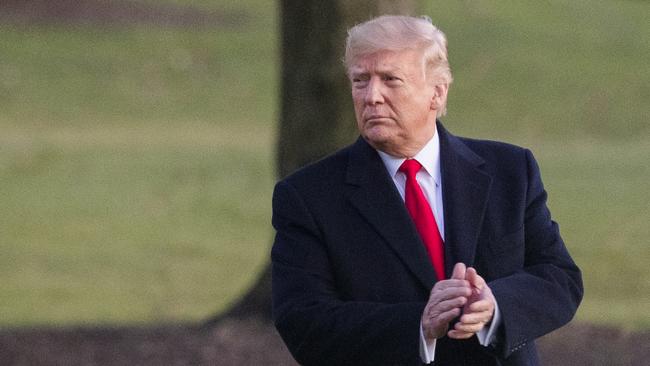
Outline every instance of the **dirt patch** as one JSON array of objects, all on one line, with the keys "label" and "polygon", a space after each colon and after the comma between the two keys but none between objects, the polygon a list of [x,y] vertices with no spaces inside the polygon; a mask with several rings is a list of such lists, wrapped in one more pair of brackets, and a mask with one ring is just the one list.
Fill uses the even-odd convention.
[{"label": "dirt patch", "polygon": [[235,27],[245,25],[249,20],[249,15],[243,12],[219,10],[203,10],[195,7],[161,3],[155,1],[101,0],[1,0],[0,5],[0,22],[23,25],[68,25],[75,26],[82,25],[112,27],[120,27],[134,25],[150,25],[174,27],[210,28],[221,27]]},{"label": "dirt patch", "polygon": [[210,329],[188,326],[169,326],[145,328],[126,328],[25,329],[0,332],[0,365],[7,366],[83,365],[96,366],[139,365],[143,366],[190,365],[296,365],[274,329],[269,323],[252,319],[246,320],[225,320]]},{"label": "dirt patch", "polygon": [[[210,329],[186,326],[110,328],[38,329],[24,329],[0,331],[0,365],[12,366],[79,365],[105,366],[130,365],[152,366],[179,365],[296,365],[271,324],[256,319],[236,320],[226,319]],[[544,337],[539,343],[543,366],[577,366],[590,365],[624,366],[650,365],[650,332],[636,333],[622,331],[612,328],[573,324]]]},{"label": "dirt patch", "polygon": [[540,353],[543,365],[556,366],[650,366],[650,331],[640,332],[631,332],[611,327],[596,326],[583,324],[571,324],[552,333],[542,338],[539,344]]}]

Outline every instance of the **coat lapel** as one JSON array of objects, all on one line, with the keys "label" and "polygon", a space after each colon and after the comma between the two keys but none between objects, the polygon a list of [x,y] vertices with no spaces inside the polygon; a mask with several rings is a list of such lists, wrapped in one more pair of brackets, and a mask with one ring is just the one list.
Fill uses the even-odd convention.
[{"label": "coat lapel", "polygon": [[[347,187],[345,193],[349,200],[393,249],[401,260],[420,281],[426,289],[430,289],[437,279],[423,244],[391,178],[388,174],[378,154],[360,137],[352,148],[346,178]],[[479,168],[484,164],[484,160],[467,147],[462,141],[445,130],[439,122],[437,126],[440,140],[440,151],[443,197],[443,206],[445,221],[445,256],[446,274],[450,277],[455,263],[462,262],[469,266],[474,264],[475,252],[487,205],[491,183],[491,177]]]},{"label": "coat lapel", "polygon": [[437,126],[440,139],[441,167],[445,224],[445,236],[446,272],[448,276],[452,273],[454,263],[462,262],[469,266],[474,264],[476,247],[483,222],[488,199],[491,182],[491,177],[479,168],[485,162],[464,144],[461,140],[447,132],[439,122]]},{"label": "coat lapel", "polygon": [[419,280],[428,291],[436,281],[435,273],[427,255],[426,250],[395,186],[384,165],[376,151],[361,138],[352,146],[346,179],[346,195],[351,203],[392,248],[405,265]]}]

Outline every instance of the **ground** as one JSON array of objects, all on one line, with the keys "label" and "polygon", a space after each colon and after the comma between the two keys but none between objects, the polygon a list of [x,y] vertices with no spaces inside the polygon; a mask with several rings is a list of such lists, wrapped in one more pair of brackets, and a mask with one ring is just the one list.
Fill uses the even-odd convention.
[{"label": "ground", "polygon": [[[115,328],[26,329],[0,331],[0,365],[26,366],[57,365],[76,365],[101,366],[134,365],[149,366],[158,365],[296,365],[270,323],[254,319],[225,319],[217,325],[205,330],[195,326],[172,326]],[[539,347],[543,364],[549,366],[588,366],[601,365],[614,366],[618,365],[635,366],[650,365],[650,332],[640,333],[625,332],[611,328],[574,324],[565,327],[541,339]]]},{"label": "ground", "polygon": [[[271,324],[259,319],[226,319],[208,328],[192,325],[177,325],[130,327],[36,328],[0,329],[0,365],[104,365],[285,365],[296,365]],[[37,23],[57,23],[111,26],[119,26],[136,22],[169,26],[211,26],[218,24],[225,26],[246,21],[246,14],[207,13],[197,9],[167,5],[157,5],[153,2],[117,0],[109,2],[97,0],[5,0],[0,3],[0,22],[12,22],[25,25]],[[543,364],[551,366],[614,365],[650,365],[650,332],[628,332],[614,328],[576,323],[565,327],[541,339],[539,343]]]}]

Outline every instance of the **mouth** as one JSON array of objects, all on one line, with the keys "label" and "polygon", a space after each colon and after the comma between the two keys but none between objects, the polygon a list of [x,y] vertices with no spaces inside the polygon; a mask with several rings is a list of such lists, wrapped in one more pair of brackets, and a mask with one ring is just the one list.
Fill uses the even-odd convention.
[{"label": "mouth", "polygon": [[383,122],[389,119],[389,117],[380,115],[372,115],[367,117],[366,116],[365,121],[368,123],[378,123]]}]

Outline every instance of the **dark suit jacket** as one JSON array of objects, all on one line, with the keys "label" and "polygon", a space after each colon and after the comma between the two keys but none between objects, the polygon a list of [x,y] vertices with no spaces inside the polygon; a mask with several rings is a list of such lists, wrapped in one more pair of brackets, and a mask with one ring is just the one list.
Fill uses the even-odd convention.
[{"label": "dark suit jacket", "polygon": [[[376,151],[360,138],[356,143],[291,175],[277,184],[273,195],[273,224],[277,232],[272,251],[273,289],[273,313],[276,327],[293,355],[300,363],[310,365],[421,364],[419,356],[419,324],[430,290],[437,280],[422,243],[401,198]],[[580,271],[570,257],[546,206],[546,195],[535,160],[528,150],[502,143],[454,137],[438,123],[440,141],[445,233],[446,272],[449,277],[456,261],[472,266],[486,279],[498,303],[502,317],[496,347],[479,346],[476,337],[462,341],[445,338],[438,340],[435,365],[538,365],[534,340],[568,322],[573,317],[583,293]]]}]

